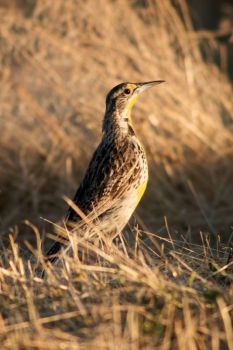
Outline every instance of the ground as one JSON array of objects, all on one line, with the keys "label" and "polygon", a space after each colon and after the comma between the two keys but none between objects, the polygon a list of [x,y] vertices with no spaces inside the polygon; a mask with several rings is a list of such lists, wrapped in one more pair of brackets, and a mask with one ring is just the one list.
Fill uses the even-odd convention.
[{"label": "ground", "polygon": [[[0,79],[1,83],[0,106],[1,146],[0,161],[0,227],[2,235],[0,277],[1,349],[116,349],[232,349],[233,340],[232,323],[232,304],[233,300],[231,235],[232,231],[233,161],[233,122],[232,85],[225,73],[213,63],[213,58],[220,49],[215,37],[194,31],[185,2],[179,1],[176,9],[171,2],[100,1],[97,7],[94,1],[56,1],[40,0],[26,12],[16,7],[1,7],[0,44]],[[61,225],[67,208],[64,196],[72,198],[101,135],[101,126],[107,92],[115,85],[124,81],[135,82],[164,79],[166,83],[142,96],[134,108],[132,114],[136,131],[147,152],[150,176],[148,188],[132,221],[115,245],[104,244],[102,248],[87,241],[75,242],[85,254],[81,261],[74,248],[74,257],[64,257],[59,267],[46,266],[42,256],[41,245],[47,247],[54,230],[50,222]],[[39,274],[43,266],[46,270],[44,278]]]}]

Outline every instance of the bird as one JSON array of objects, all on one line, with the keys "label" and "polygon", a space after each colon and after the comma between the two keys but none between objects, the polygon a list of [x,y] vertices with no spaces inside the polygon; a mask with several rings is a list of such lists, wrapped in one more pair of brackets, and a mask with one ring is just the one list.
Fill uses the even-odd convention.
[{"label": "bird", "polygon": [[[102,140],[94,153],[81,183],[75,194],[73,201],[74,205],[69,207],[65,220],[68,228],[73,230],[77,234],[91,236],[97,230],[102,233],[104,237],[112,239],[121,233],[138,205],[145,191],[148,181],[148,165],[145,151],[134,130],[131,114],[132,108],[136,102],[140,94],[147,89],[164,82],[164,80],[155,80],[155,81],[132,83],[127,82],[119,84],[110,90],[106,97],[106,108],[103,120],[102,133]],[[63,247],[62,241],[55,241],[48,251],[46,255],[48,259],[52,263],[56,261]],[[78,212],[74,207],[78,207]]]}]

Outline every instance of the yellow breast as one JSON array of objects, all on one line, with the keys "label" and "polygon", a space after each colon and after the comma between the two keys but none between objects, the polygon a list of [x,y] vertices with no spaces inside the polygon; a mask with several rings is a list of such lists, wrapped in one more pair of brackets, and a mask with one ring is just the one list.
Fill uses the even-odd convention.
[{"label": "yellow breast", "polygon": [[146,189],[148,181],[148,175],[147,177],[144,183],[143,183],[138,187],[137,192],[137,197],[135,207],[136,208],[140,201]]}]

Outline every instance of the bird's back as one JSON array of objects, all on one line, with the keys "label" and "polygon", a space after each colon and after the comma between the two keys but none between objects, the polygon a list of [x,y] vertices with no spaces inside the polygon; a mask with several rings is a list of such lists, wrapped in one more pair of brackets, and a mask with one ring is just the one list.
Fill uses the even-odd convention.
[{"label": "bird's back", "polygon": [[[103,137],[101,142],[94,154],[81,184],[77,191],[73,201],[78,210],[75,210],[73,206],[69,208],[66,220],[68,228],[79,235],[86,235],[89,239],[92,234],[92,228],[98,228],[102,235],[112,238],[116,235],[120,233],[130,218],[139,202],[145,190],[148,179],[148,167],[145,152],[133,130],[131,116],[131,110],[140,93],[152,86],[159,84],[164,81],[152,81],[143,83],[123,83],[116,86],[107,94],[106,101],[106,110],[103,122]],[[61,244],[57,241],[46,255],[56,254],[61,249]]]},{"label": "bird's back", "polygon": [[[91,223],[87,224],[75,209],[69,208],[66,218],[66,223],[69,228],[74,229],[80,236],[93,231],[92,226],[97,229],[107,238],[111,239],[121,232],[129,220],[141,198],[145,190],[148,179],[148,167],[145,153],[135,134],[131,132],[127,137],[119,135],[104,135],[91,160],[84,177],[74,197],[73,202]],[[55,242],[46,255],[51,256],[57,254],[60,250],[62,246],[60,242]],[[57,258],[50,258],[52,262]]]},{"label": "bird's back", "polygon": [[[104,135],[102,140],[95,152],[87,170],[84,178],[74,197],[74,202],[85,215],[91,216],[93,221],[100,226],[102,226],[101,221],[106,220],[106,215],[108,218],[108,232],[111,232],[111,213],[115,212],[113,217],[118,219],[119,231],[126,225],[125,212],[127,212],[128,220],[137,205],[145,189],[148,177],[148,168],[145,153],[135,134],[126,135]],[[70,208],[67,217],[67,221],[80,221],[81,219],[74,209]],[[113,231],[116,231],[115,224]],[[124,208],[123,212],[119,209]]]}]

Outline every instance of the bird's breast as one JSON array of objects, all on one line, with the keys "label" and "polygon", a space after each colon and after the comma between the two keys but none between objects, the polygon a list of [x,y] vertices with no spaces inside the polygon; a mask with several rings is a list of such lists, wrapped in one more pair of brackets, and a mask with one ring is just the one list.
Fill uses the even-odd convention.
[{"label": "bird's breast", "polygon": [[145,183],[140,184],[137,190],[137,195],[136,204],[135,208],[138,205],[146,189],[148,181],[148,175],[146,179],[144,182]]},{"label": "bird's breast", "polygon": [[136,202],[135,209],[142,197],[143,196],[147,186],[148,180],[148,166],[145,151],[143,147],[140,143],[138,143],[139,145],[140,151],[139,162],[140,172],[138,185],[136,189]]}]

